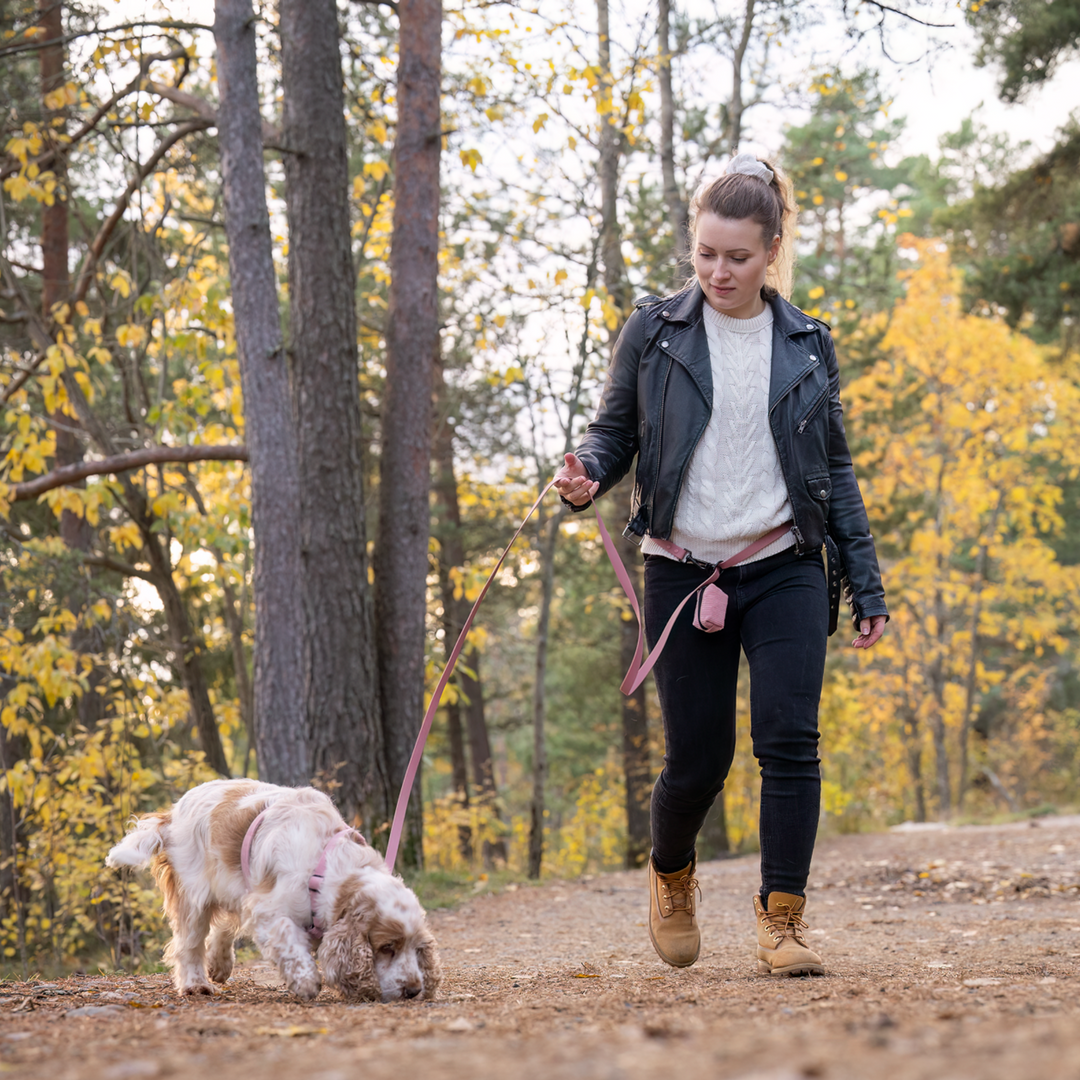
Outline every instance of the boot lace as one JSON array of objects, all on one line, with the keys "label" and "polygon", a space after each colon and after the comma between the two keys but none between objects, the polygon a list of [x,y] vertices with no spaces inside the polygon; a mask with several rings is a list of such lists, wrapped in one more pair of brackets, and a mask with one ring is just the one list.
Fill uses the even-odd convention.
[{"label": "boot lace", "polygon": [[799,945],[806,946],[804,932],[808,929],[808,925],[799,913],[795,912],[786,905],[780,905],[777,910],[763,913],[761,917],[761,923],[766,927],[769,934],[776,940],[780,940],[784,937],[792,937]]},{"label": "boot lace", "polygon": [[698,881],[692,874],[686,877],[670,881],[662,881],[662,887],[665,899],[667,899],[672,911],[684,910],[691,915],[695,915],[695,893],[700,899],[701,891]]}]

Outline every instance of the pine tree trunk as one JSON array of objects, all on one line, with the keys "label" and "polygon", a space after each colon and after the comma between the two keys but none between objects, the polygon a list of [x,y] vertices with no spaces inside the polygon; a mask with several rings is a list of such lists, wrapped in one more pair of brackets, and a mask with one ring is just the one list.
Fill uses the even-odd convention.
[{"label": "pine tree trunk", "polygon": [[744,15],[738,42],[732,39],[733,50],[732,65],[732,87],[730,103],[728,107],[727,148],[729,154],[736,155],[741,142],[743,117],[745,108],[743,96],[743,64],[753,27],[755,11],[755,0],[745,0]]},{"label": "pine tree trunk", "polygon": [[282,0],[279,7],[283,88],[283,126],[289,235],[290,354],[300,485],[301,576],[304,607],[301,660],[309,775],[333,792],[347,820],[358,820],[373,834],[391,815],[378,690],[373,610],[368,582],[358,362],[351,250],[344,101],[336,6],[333,0]]},{"label": "pine tree trunk", "polygon": [[248,700],[243,650],[234,639],[234,660],[241,700],[255,729],[255,744],[260,776],[271,783],[301,785],[310,779],[304,724],[304,690],[301,638],[296,629],[304,624],[299,525],[300,489],[296,434],[281,324],[266,197],[252,0],[217,0],[215,26],[219,104],[219,133],[233,308],[244,400],[245,434],[250,456],[254,542],[254,598],[255,614],[254,685]]},{"label": "pine tree trunk", "polygon": [[670,32],[670,0],[658,0],[658,25],[659,81],[661,105],[661,132],[660,151],[664,198],[674,242],[671,286],[678,287],[688,252],[688,208],[680,193],[676,177],[674,147],[674,126],[675,110],[672,83]]},{"label": "pine tree trunk", "polygon": [[[399,0],[398,124],[394,152],[394,217],[390,260],[391,280],[386,326],[386,379],[382,405],[378,532],[375,557],[375,585],[379,646],[378,653],[384,735],[390,779],[395,790],[402,784],[423,716],[425,624],[428,559],[433,360],[438,348],[438,301],[437,297],[442,0]],[[402,865],[422,865],[422,804],[419,777],[409,803],[401,850]]]},{"label": "pine tree trunk", "polygon": [[[488,726],[486,722],[483,682],[480,676],[481,654],[476,648],[470,648],[465,656],[465,665],[473,674],[463,671],[460,680],[462,691],[467,698],[465,713],[468,741],[473,768],[474,787],[496,820],[503,824],[503,809],[499,798]],[[506,841],[501,837],[494,840],[485,840],[483,846],[484,864],[488,867],[504,865],[508,858]]]},{"label": "pine tree trunk", "polygon": [[[651,851],[650,809],[652,782],[647,716],[646,685],[642,684],[622,701],[622,732],[627,826],[626,867],[631,868],[644,865]],[[612,492],[614,506],[616,546],[633,583],[640,605],[642,597],[639,548],[620,534],[630,516],[632,481],[627,477]],[[633,618],[620,620],[620,673],[628,669],[635,655],[638,631],[636,622]]]},{"label": "pine tree trunk", "polygon": [[[649,816],[649,798],[651,771],[649,759],[646,691],[643,685],[631,695],[622,699],[622,720],[628,837],[625,858],[627,866],[641,866],[647,858],[650,847]],[[609,115],[605,116],[600,136],[600,163],[602,232],[600,245],[604,284],[620,316],[620,324],[610,333],[609,342],[614,345],[630,306],[631,295],[621,248],[622,236],[617,215],[618,178],[624,138]],[[630,513],[631,485],[626,483],[616,491],[617,547],[631,574],[640,601],[640,556],[637,547],[620,536]],[[602,78],[610,82],[612,77],[610,53],[608,0],[597,0],[599,43],[599,65]],[[620,631],[620,666],[625,671],[633,658],[637,643],[637,628],[633,620],[622,620]]]},{"label": "pine tree trunk", "polygon": [[156,533],[150,531],[152,520],[144,506],[138,506],[139,522],[143,537],[144,549],[151,567],[150,576],[163,606],[172,650],[175,656],[174,664],[180,674],[189,699],[192,717],[207,763],[224,778],[231,774],[224,752],[211,702],[202,659],[205,649],[201,634],[193,627],[174,578],[167,550]]},{"label": "pine tree trunk", "polygon": [[[439,543],[438,569],[443,612],[444,656],[448,656],[460,634],[467,612],[462,613],[463,599],[456,598],[452,571],[464,564],[464,551],[460,529],[460,515],[454,470],[452,430],[445,415],[445,386],[440,371],[438,379],[440,404],[434,440],[434,482],[433,531]],[[456,801],[461,809],[468,809],[470,802],[469,786],[461,703],[460,699],[446,704],[452,782]],[[459,845],[463,858],[471,862],[473,851],[471,829],[467,824],[459,826]],[[460,673],[456,681],[460,687]]]},{"label": "pine tree trunk", "polygon": [[545,726],[546,718],[546,676],[551,607],[554,590],[554,563],[559,527],[563,514],[562,506],[545,523],[543,503],[538,509],[538,532],[541,538],[540,550],[541,566],[541,598],[537,623],[537,632],[533,703],[533,793],[530,811],[530,827],[528,857],[528,877],[537,879],[541,876],[544,842],[545,790],[548,769]]},{"label": "pine tree trunk", "polygon": [[[467,557],[461,532],[461,518],[453,456],[453,432],[444,415],[447,411],[445,385],[440,372],[438,376],[440,407],[434,442],[435,476],[435,531],[440,547],[439,571],[443,594],[445,646],[447,653],[454,645],[470,609],[470,603],[465,597],[455,598],[450,577],[451,568],[464,566]],[[485,719],[483,689],[480,677],[480,652],[470,645],[465,650],[456,673],[456,681],[464,701],[463,706],[452,706],[448,711],[452,726],[455,718],[460,725],[462,717],[473,767],[474,790],[496,816],[501,819],[489,735]],[[483,849],[485,865],[507,860],[505,840],[484,841]],[[451,746],[455,788],[464,792],[468,804],[467,775],[459,782],[453,740],[454,730],[451,726]],[[465,765],[463,746],[461,750],[462,769]]]}]

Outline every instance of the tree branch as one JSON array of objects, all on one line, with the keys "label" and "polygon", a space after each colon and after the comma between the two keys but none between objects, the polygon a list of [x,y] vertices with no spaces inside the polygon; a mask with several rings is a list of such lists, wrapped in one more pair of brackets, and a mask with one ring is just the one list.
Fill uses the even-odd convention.
[{"label": "tree branch", "polygon": [[141,570],[129,564],[121,562],[106,556],[84,555],[82,561],[85,565],[101,567],[115,572],[127,577],[137,577],[152,583],[157,584],[157,579],[151,572]]},{"label": "tree branch", "polygon": [[73,304],[83,300],[89,288],[97,262],[107,241],[126,210],[132,196],[146,178],[150,175],[167,152],[179,141],[191,133],[213,126],[216,121],[201,118],[190,120],[182,124],[160,143],[148,160],[142,164],[117,202],[112,213],[99,230],[91,246],[72,299]]},{"label": "tree branch", "polygon": [[[201,117],[209,121],[216,127],[218,123],[217,113],[211,103],[197,95],[148,79],[144,85],[145,89],[161,97],[188,108]],[[264,146],[275,149],[282,149],[282,133],[267,121],[263,119],[261,130]]]},{"label": "tree branch", "polygon": [[64,45],[78,39],[97,35],[103,37],[129,30],[150,27],[155,27],[162,30],[213,31],[212,26],[191,22],[164,20],[134,22],[107,28],[92,28],[88,30],[43,40],[37,38],[15,42],[0,49],[0,59],[12,54],[35,51],[59,45]]},{"label": "tree branch", "polygon": [[889,13],[898,15],[913,22],[925,27],[936,28],[954,28],[956,24],[940,24],[927,22],[909,13],[876,0],[864,0],[868,5],[879,10],[882,14]]},{"label": "tree branch", "polygon": [[29,499],[55,488],[74,483],[91,476],[113,474],[144,467],[149,464],[178,463],[212,460],[248,461],[248,451],[245,445],[212,445],[162,446],[158,445],[90,461],[83,461],[56,469],[32,480],[12,485],[7,497],[12,502]]}]

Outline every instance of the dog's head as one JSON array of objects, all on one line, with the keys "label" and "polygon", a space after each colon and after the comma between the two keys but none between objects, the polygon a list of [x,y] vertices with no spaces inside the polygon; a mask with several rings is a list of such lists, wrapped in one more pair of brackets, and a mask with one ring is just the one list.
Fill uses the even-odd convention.
[{"label": "dog's head", "polygon": [[383,872],[353,877],[344,883],[338,893],[334,920],[325,933],[318,951],[326,981],[347,999],[389,1002],[405,999],[431,999],[441,979],[441,969],[434,938],[427,927],[424,912],[415,896],[400,879]]}]

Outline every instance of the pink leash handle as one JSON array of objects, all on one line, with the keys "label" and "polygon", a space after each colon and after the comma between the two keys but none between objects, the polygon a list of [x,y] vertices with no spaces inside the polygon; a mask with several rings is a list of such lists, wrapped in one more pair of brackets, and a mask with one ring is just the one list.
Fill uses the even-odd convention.
[{"label": "pink leash handle", "polygon": [[540,503],[555,483],[553,478],[542,490],[501,555],[498,561],[481,590],[467,617],[427,708],[403,781],[392,824],[385,857],[388,868],[392,873],[400,844],[408,803],[432,724],[446,686],[453,672],[477,612],[506,557]]}]

